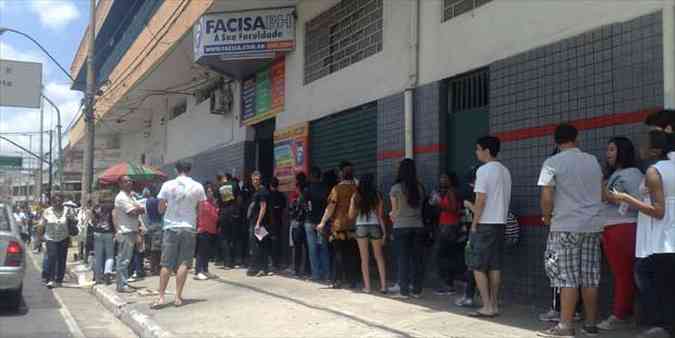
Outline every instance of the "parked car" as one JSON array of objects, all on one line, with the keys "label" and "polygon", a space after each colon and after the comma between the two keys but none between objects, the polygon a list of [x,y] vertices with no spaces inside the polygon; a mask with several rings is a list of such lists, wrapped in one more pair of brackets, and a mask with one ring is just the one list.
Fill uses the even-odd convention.
[{"label": "parked car", "polygon": [[4,304],[8,304],[10,308],[18,309],[21,303],[22,297],[23,283],[26,267],[25,246],[21,238],[19,225],[16,224],[11,212],[11,204],[0,202],[0,303]]}]

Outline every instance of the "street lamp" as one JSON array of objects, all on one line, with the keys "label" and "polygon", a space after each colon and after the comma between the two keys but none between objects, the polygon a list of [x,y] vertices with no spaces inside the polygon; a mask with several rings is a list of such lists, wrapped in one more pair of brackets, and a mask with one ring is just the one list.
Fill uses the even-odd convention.
[{"label": "street lamp", "polygon": [[63,183],[64,171],[63,173],[64,167],[63,161],[62,138],[61,113],[57,105],[52,102],[49,98],[44,95],[42,95],[45,100],[56,110],[57,114],[57,126],[56,124],[57,132],[57,145],[59,153],[57,160],[59,161],[58,168],[59,172],[58,177],[60,182],[59,187],[60,192],[63,193],[63,187],[64,181]]},{"label": "street lamp", "polygon": [[[59,171],[60,187],[60,191],[63,192],[63,166],[62,143],[62,138],[61,113],[59,109],[50,99],[43,95],[42,96],[49,104],[53,106],[57,113],[57,132],[59,155]],[[29,35],[23,32],[13,29],[5,27],[0,26],[0,35],[6,32],[11,32],[25,37],[31,41],[43,51],[65,75],[66,75],[74,84],[75,80],[68,71],[66,71],[64,67],[60,65],[52,55],[36,40]],[[42,136],[42,129],[40,134]],[[44,155],[40,154],[42,156]]]},{"label": "street lamp", "polygon": [[74,84],[75,80],[68,71],[66,71],[64,67],[62,67],[50,53],[37,41],[27,34],[17,30],[5,27],[0,26],[0,35],[6,32],[10,32],[18,34],[23,36],[30,40],[42,50],[56,65]]}]

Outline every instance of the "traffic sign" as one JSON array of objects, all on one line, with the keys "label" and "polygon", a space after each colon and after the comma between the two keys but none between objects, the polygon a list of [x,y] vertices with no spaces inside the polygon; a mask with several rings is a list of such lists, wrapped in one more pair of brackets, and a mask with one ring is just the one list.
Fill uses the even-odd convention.
[{"label": "traffic sign", "polygon": [[23,163],[23,159],[22,157],[12,156],[0,156],[0,167],[21,168]]}]

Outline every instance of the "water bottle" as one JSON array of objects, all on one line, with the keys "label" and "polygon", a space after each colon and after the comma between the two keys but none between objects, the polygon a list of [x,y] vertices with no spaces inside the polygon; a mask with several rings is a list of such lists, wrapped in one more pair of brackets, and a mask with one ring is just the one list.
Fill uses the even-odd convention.
[{"label": "water bottle", "polygon": [[625,216],[627,213],[629,209],[629,205],[627,203],[623,202],[622,201],[619,205],[619,207],[618,212],[623,216]]}]

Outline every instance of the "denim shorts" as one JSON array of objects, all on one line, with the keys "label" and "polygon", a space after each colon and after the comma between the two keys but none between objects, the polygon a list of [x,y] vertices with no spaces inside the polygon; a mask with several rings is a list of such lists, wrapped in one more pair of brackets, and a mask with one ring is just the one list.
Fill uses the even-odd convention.
[{"label": "denim shorts", "polygon": [[382,239],[383,235],[381,230],[380,225],[375,224],[371,225],[356,225],[355,236],[358,239],[364,239],[377,240]]},{"label": "denim shorts", "polygon": [[163,234],[162,247],[160,266],[168,268],[175,272],[180,265],[186,265],[189,269],[192,265],[193,257],[195,252],[196,240],[196,233],[190,228],[174,228],[165,230]]}]

